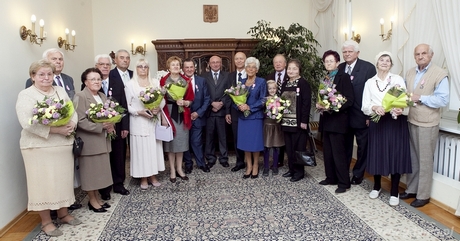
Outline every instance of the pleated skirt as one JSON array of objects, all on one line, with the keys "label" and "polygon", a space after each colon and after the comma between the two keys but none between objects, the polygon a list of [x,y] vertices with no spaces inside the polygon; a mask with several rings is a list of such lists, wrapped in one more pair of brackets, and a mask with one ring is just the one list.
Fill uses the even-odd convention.
[{"label": "pleated skirt", "polygon": [[162,141],[156,140],[154,130],[154,124],[149,132],[149,135],[145,136],[135,135],[130,135],[130,168],[131,176],[136,178],[147,177],[154,175],[156,175],[161,171],[165,170],[164,158],[163,149],[163,145]]}]

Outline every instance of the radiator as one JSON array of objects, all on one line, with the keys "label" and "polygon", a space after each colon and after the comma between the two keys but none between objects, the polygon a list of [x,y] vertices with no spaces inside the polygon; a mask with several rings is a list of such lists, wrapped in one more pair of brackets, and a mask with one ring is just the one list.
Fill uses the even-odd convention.
[{"label": "radiator", "polygon": [[438,173],[458,181],[460,181],[460,136],[458,136],[442,133],[440,132],[437,143],[436,149],[434,155],[434,172]]}]

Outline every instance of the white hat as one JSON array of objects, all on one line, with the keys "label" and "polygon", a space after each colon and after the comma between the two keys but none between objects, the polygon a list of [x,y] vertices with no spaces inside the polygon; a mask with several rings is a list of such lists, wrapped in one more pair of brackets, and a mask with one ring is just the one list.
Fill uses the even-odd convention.
[{"label": "white hat", "polygon": [[375,60],[376,64],[377,63],[379,58],[383,55],[388,55],[390,58],[392,63],[392,54],[390,52],[386,51],[381,51],[383,52],[380,52],[376,55]]}]

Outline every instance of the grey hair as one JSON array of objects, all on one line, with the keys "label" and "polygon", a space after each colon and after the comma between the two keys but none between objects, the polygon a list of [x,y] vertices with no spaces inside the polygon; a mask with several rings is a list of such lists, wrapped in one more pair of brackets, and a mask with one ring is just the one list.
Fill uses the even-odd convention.
[{"label": "grey hair", "polygon": [[246,59],[245,63],[245,67],[246,67],[250,64],[253,64],[253,62],[256,66],[257,70],[259,70],[260,64],[259,60],[257,58],[253,57],[250,57]]},{"label": "grey hair", "polygon": [[112,64],[112,58],[107,54],[98,54],[100,55],[96,55],[94,60],[95,64],[98,64],[99,60],[99,59],[104,58],[109,59],[110,64]]},{"label": "grey hair", "polygon": [[130,55],[130,54],[127,50],[123,49],[118,50],[115,54],[115,58],[117,58],[119,54],[119,53],[124,52],[128,54],[129,57]]},{"label": "grey hair", "polygon": [[355,52],[359,52],[359,45],[356,41],[350,40],[348,40],[344,42],[342,46],[342,49],[348,47],[353,47]]},{"label": "grey hair", "polygon": [[46,50],[45,50],[42,55],[43,60],[44,59],[47,59],[49,54],[56,53],[60,53],[64,59],[64,55],[62,51],[56,48],[51,48]]}]

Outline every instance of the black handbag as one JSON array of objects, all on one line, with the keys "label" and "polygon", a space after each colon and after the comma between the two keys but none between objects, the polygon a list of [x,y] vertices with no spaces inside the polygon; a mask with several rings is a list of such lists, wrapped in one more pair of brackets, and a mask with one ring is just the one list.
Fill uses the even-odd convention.
[{"label": "black handbag", "polygon": [[313,145],[314,140],[313,136],[311,132],[309,132],[309,135],[310,137],[308,141],[309,142],[310,150],[304,151],[296,151],[295,156],[296,154],[296,158],[294,164],[298,165],[307,166],[315,166],[317,165],[316,162],[315,154],[316,148],[314,148],[314,143]]},{"label": "black handbag", "polygon": [[73,153],[75,158],[81,156],[82,151],[84,144],[83,139],[82,141],[81,137],[77,137],[74,139],[73,148]]}]

